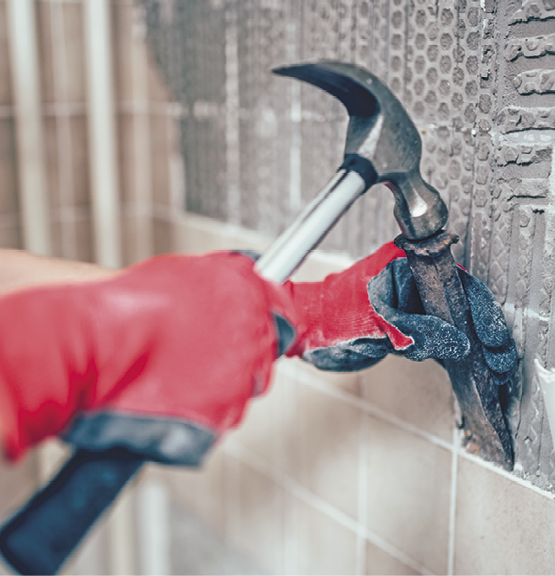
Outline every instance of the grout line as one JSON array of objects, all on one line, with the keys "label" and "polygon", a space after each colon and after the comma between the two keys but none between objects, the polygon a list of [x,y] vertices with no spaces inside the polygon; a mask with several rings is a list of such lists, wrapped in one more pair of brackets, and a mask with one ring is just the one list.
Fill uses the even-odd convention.
[{"label": "grout line", "polygon": [[457,487],[458,479],[458,460],[459,444],[460,436],[459,431],[455,425],[453,427],[453,444],[451,468],[450,504],[449,507],[449,526],[448,531],[449,535],[448,548],[448,569],[447,574],[450,576],[454,575],[455,541],[456,517]]},{"label": "grout line", "polygon": [[224,448],[226,453],[276,483],[283,489],[308,505],[324,514],[339,524],[357,534],[361,534],[369,541],[380,548],[393,557],[422,574],[433,574],[433,573],[379,536],[327,502],[311,492],[296,481],[279,471],[248,449],[232,440],[227,442]]},{"label": "grout line", "polygon": [[[55,96],[58,101],[53,103],[44,103],[42,110],[42,115],[47,117],[56,116],[68,116],[87,115],[87,106],[86,102],[66,102],[60,99],[64,96],[57,91]],[[63,40],[63,29],[57,33],[60,35],[59,42],[64,45],[63,49],[64,55],[66,50],[65,43]],[[53,10],[62,12],[62,6],[58,4],[58,7]],[[54,74],[54,78],[58,79],[58,74]],[[63,19],[63,15],[58,17],[58,19]],[[57,81],[56,83],[56,89],[59,88]],[[62,67],[68,65],[64,62]],[[60,72],[60,76],[62,74],[66,76],[63,72]]]},{"label": "grout line", "polygon": [[555,494],[534,485],[529,481],[513,474],[493,464],[486,461],[475,455],[469,453],[464,450],[460,450],[460,456],[463,458],[483,467],[484,468],[501,476],[546,498],[553,501],[555,500]]}]

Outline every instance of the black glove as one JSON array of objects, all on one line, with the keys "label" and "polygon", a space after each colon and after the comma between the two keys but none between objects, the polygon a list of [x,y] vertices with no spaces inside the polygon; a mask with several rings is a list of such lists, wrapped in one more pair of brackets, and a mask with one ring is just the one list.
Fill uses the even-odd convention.
[{"label": "black glove", "polygon": [[[406,259],[398,259],[389,264],[380,274],[371,280],[368,285],[368,293],[370,301],[375,311],[405,334],[414,338],[414,345],[409,347],[404,354],[409,359],[419,361],[430,357],[439,360],[456,360],[460,359],[458,351],[464,346],[468,347],[468,342],[465,335],[453,327],[446,329],[445,322],[432,316],[423,316],[425,312],[417,290],[413,276]],[[487,286],[464,270],[458,267],[458,272],[469,303],[475,332],[482,346],[485,359],[492,373],[493,378],[498,385],[506,383],[514,373],[517,361],[516,346],[507,326],[501,307]]]}]

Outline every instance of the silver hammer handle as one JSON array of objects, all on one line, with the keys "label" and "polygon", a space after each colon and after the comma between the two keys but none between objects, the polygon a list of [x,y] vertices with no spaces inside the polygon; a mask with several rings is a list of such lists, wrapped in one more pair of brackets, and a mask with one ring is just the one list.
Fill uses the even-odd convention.
[{"label": "silver hammer handle", "polygon": [[297,218],[286,231],[282,233],[256,263],[255,268],[263,278],[281,283],[288,279],[304,260],[312,249],[317,247],[326,235],[357,198],[365,192],[369,187],[368,183],[355,171],[340,169],[313,201],[309,203]]}]

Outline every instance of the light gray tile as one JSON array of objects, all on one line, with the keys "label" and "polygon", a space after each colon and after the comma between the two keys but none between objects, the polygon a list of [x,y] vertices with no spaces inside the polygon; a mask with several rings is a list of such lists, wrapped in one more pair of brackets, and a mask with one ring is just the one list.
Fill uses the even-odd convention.
[{"label": "light gray tile", "polygon": [[330,384],[342,391],[357,397],[361,396],[363,383],[363,377],[360,372],[335,372],[319,370],[311,364],[305,361],[299,359],[297,362],[298,369],[304,373],[300,376],[303,378],[313,379]]},{"label": "light gray tile", "polygon": [[196,469],[177,467],[163,467],[150,465],[147,473],[164,482],[170,487],[172,498],[178,503],[189,510],[198,518],[213,529],[217,533],[223,535],[225,531],[225,461],[227,457],[220,448],[215,448],[208,456],[201,468]]},{"label": "light gray tile", "polygon": [[448,537],[451,467],[451,452],[383,421],[368,417],[368,487],[366,497],[368,501],[368,528],[427,569],[438,574],[446,573],[448,554]]},{"label": "light gray tile", "polygon": [[12,100],[12,91],[10,67],[9,40],[7,23],[6,2],[0,2],[0,79],[2,80],[0,83],[0,104],[5,105],[10,104]]},{"label": "light gray tile", "polygon": [[357,407],[327,395],[308,386],[299,386],[297,398],[297,412],[299,436],[298,442],[299,450],[299,466],[298,479],[304,486],[327,502],[355,520],[358,515],[358,480],[361,433],[360,425],[361,419],[361,410]]},{"label": "light gray tile", "polygon": [[13,213],[18,210],[17,187],[16,160],[17,155],[16,150],[15,123],[14,118],[0,118],[0,174],[2,175],[0,179],[0,213],[4,214],[9,213]]},{"label": "light gray tile", "polygon": [[366,569],[365,574],[372,575],[414,575],[419,573],[385,551],[371,543],[367,541],[366,546]]},{"label": "light gray tile", "polygon": [[0,481],[2,488],[0,492],[0,517],[4,519],[24,504],[27,499],[31,497],[37,487],[38,471],[36,453],[31,452],[20,462],[13,464],[9,464],[4,460],[0,460]]},{"label": "light gray tile", "polygon": [[376,406],[421,429],[450,442],[454,423],[452,390],[448,376],[445,370],[432,359],[420,363],[390,355],[383,360],[363,373],[361,382],[362,396]]},{"label": "light gray tile", "polygon": [[238,484],[239,512],[235,520],[236,531],[230,539],[230,543],[247,557],[264,570],[270,573],[281,574],[284,570],[285,512],[284,508],[285,500],[284,491],[270,479],[244,464],[240,463],[238,469]]},{"label": "light gray tile", "polygon": [[274,376],[268,392],[262,396],[251,400],[246,410],[245,417],[239,428],[228,433],[232,442],[237,442],[255,454],[267,464],[279,472],[291,476],[296,476],[298,456],[298,434],[295,418],[296,411],[295,407],[296,383],[279,368],[280,364],[289,361],[282,359],[277,364],[274,371]]},{"label": "light gray tile", "polygon": [[317,509],[310,506],[298,500],[296,504],[297,524],[297,541],[298,555],[297,574],[319,574],[323,575],[342,574],[355,574],[357,569],[357,537],[355,533]]},{"label": "light gray tile", "polygon": [[456,523],[455,574],[554,574],[555,565],[555,504],[553,500],[544,496],[461,457],[459,465]]}]

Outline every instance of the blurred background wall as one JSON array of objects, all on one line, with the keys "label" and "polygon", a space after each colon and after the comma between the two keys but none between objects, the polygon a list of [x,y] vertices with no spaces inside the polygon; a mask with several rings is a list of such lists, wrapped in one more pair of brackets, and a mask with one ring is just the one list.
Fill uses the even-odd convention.
[{"label": "blurred background wall", "polygon": [[[342,376],[318,372],[298,360],[279,361],[271,394],[253,403],[243,427],[216,449],[201,472],[150,467],[126,491],[115,512],[106,517],[65,571],[77,573],[177,573],[410,574],[551,573],[555,560],[554,449],[533,362],[536,357],[547,367],[555,365],[555,345],[552,336],[555,231],[553,162],[555,67],[552,36],[555,7],[550,0],[498,1],[356,0],[141,0],[0,0],[0,245],[119,267],[166,250],[199,253],[213,249],[265,247],[330,177],[341,160],[347,117],[338,103],[318,90],[269,74],[271,67],[310,58],[333,58],[365,65],[382,78],[404,104],[420,129],[424,146],[422,171],[451,207],[450,229],[461,236],[456,259],[488,284],[503,306],[523,360],[507,410],[516,449],[516,472],[508,474],[462,450],[450,385],[442,369],[431,362],[416,364],[391,357],[366,372]],[[390,193],[378,186],[355,206],[296,277],[315,281],[377,248],[397,234]],[[58,466],[65,452],[55,443],[30,456],[20,467],[1,470],[0,506],[6,515]]]}]

